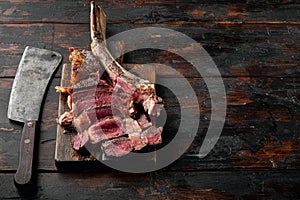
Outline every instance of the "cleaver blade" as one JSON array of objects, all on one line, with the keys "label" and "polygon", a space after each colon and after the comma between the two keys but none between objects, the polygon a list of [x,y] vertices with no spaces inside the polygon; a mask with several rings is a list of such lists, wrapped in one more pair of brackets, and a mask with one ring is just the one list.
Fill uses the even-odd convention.
[{"label": "cleaver blade", "polygon": [[32,172],[34,141],[36,123],[38,121],[42,103],[49,81],[62,60],[62,56],[58,53],[53,51],[27,46],[25,49],[18,67],[16,75],[13,84],[8,107],[8,117],[9,119],[24,123],[20,144],[19,163],[14,179],[17,185],[25,185],[30,183]]}]

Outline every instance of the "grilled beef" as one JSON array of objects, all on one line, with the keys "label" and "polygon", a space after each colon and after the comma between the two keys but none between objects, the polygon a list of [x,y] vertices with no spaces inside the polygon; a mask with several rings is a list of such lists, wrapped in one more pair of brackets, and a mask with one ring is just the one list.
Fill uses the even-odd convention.
[{"label": "grilled beef", "polygon": [[91,39],[92,37],[91,51],[85,50],[81,51],[71,47],[69,59],[72,64],[72,71],[70,79],[70,87],[67,88],[58,86],[56,88],[58,92],[69,94],[68,103],[70,110],[59,117],[58,122],[61,126],[67,129],[73,128],[78,132],[73,141],[73,148],[77,150],[81,148],[88,142],[93,144],[100,145],[103,152],[107,156],[112,156],[117,157],[125,155],[134,150],[139,150],[148,145],[153,145],[161,143],[162,127],[156,127],[150,120],[150,115],[158,116],[163,106],[162,99],[156,95],[154,84],[131,73],[121,66],[113,57],[106,46],[105,41],[106,16],[100,7],[91,1]]}]

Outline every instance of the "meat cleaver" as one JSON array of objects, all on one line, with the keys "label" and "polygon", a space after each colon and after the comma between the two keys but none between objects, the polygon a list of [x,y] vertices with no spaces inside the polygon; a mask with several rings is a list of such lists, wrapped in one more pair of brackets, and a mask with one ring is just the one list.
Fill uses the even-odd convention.
[{"label": "meat cleaver", "polygon": [[56,52],[38,48],[27,46],[24,51],[14,80],[10,97],[8,109],[8,117],[9,119],[24,123],[20,144],[19,159],[19,164],[15,175],[14,180],[17,185],[26,185],[31,182],[33,161],[34,141],[36,126],[39,117],[42,101],[48,84],[52,76],[62,59],[62,56]]}]

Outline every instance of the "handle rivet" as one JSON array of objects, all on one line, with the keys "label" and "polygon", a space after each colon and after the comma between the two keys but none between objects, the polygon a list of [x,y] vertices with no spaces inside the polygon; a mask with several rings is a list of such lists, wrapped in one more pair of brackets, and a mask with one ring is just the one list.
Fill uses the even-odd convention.
[{"label": "handle rivet", "polygon": [[25,139],[24,142],[26,144],[30,143],[30,139]]},{"label": "handle rivet", "polygon": [[30,127],[32,127],[33,126],[33,122],[27,122],[27,126]]}]

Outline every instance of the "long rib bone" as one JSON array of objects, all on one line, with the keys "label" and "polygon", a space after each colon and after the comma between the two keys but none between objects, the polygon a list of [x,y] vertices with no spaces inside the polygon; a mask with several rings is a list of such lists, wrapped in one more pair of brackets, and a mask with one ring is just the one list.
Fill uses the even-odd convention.
[{"label": "long rib bone", "polygon": [[93,53],[103,67],[104,67],[113,83],[117,84],[122,84],[126,85],[130,89],[132,94],[139,94],[137,95],[133,95],[130,105],[132,106],[129,109],[130,114],[135,114],[134,102],[136,102],[143,105],[145,111],[150,115],[159,115],[160,111],[162,108],[162,99],[156,95],[155,90],[154,84],[135,75],[129,72],[122,67],[112,56],[108,50],[106,46],[105,40],[106,38],[105,34],[106,22],[106,16],[101,7],[97,5],[93,2],[91,2],[91,37],[92,41],[91,48]]}]

